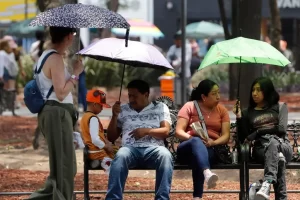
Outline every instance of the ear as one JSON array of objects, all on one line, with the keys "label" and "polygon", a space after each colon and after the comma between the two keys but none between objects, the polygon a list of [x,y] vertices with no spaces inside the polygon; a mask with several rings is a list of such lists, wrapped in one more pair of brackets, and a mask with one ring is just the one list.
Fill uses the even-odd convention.
[{"label": "ear", "polygon": [[149,97],[149,93],[147,92],[146,91],[145,95],[148,99]]},{"label": "ear", "polygon": [[201,98],[204,102],[205,101],[207,97],[203,94],[202,93]]}]

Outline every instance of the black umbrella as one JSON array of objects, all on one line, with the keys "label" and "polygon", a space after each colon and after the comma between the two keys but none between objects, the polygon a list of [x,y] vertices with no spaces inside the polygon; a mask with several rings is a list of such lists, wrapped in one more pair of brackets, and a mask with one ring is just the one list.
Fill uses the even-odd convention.
[{"label": "black umbrella", "polygon": [[93,5],[77,4],[67,4],[62,6],[50,9],[37,15],[35,19],[28,25],[33,26],[54,26],[59,27],[80,28],[124,28],[129,29],[130,26],[128,22],[119,14],[104,8],[101,8]]}]

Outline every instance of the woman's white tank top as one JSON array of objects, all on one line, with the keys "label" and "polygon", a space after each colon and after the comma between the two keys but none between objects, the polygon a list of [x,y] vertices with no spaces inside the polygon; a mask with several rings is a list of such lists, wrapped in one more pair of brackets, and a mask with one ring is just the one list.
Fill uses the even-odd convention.
[{"label": "woman's white tank top", "polygon": [[[36,78],[37,79],[40,91],[43,96],[43,97],[46,101],[46,97],[49,91],[53,84],[51,79],[50,79],[44,74],[43,70],[40,71],[42,72],[38,74]],[[63,101],[59,101],[56,95],[54,89],[53,91],[49,97],[48,100],[54,100],[61,103],[69,103],[73,104],[73,97],[71,92],[67,95]],[[38,61],[36,67],[40,67],[42,60],[46,54],[47,54],[51,51],[53,51],[53,49],[51,49],[43,52]],[[64,72],[65,76],[65,81],[69,80],[71,76],[66,67],[65,68]]]}]

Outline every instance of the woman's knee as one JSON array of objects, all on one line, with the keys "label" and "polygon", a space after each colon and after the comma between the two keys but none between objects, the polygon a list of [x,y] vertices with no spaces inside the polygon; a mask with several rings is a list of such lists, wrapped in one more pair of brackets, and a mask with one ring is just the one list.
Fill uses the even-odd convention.
[{"label": "woman's knee", "polygon": [[203,142],[200,137],[193,137],[189,140],[191,144],[192,145],[199,146],[200,145],[204,145]]}]

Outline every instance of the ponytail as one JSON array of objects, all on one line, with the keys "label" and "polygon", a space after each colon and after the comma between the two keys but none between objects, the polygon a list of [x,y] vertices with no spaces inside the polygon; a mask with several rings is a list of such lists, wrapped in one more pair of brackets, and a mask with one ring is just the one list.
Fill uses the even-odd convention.
[{"label": "ponytail", "polygon": [[38,47],[38,57],[40,57],[42,55],[44,48],[43,48],[45,41],[43,40],[41,40]]}]

